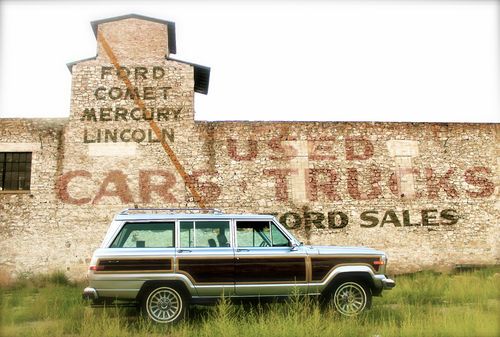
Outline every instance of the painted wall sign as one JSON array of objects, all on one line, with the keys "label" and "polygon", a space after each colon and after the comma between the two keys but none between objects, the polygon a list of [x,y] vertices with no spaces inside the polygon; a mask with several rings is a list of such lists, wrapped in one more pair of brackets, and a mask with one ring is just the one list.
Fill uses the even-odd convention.
[{"label": "painted wall sign", "polygon": [[349,216],[347,212],[338,210],[325,212],[326,213],[313,211],[304,208],[303,212],[288,212],[281,214],[277,213],[271,214],[278,218],[281,223],[292,229],[304,229],[309,230],[314,228],[319,229],[340,229],[350,225],[355,225],[364,228],[369,228],[389,226],[397,227],[424,226],[448,226],[455,225],[459,220],[459,212],[453,209],[431,209],[411,210],[407,209],[401,210],[396,210],[392,209],[386,210],[373,210],[361,211],[359,217],[355,218]]},{"label": "painted wall sign", "polygon": [[[100,126],[109,122],[123,122],[156,121],[161,122],[166,121],[178,121],[183,108],[164,105],[173,87],[160,84],[156,86],[139,86],[129,89],[120,82],[116,82],[122,85],[105,86],[101,85],[94,89],[92,95],[96,103],[107,103],[111,105],[96,107],[84,107],[81,113],[80,121],[84,123],[88,122],[98,124],[93,127],[85,127],[83,134],[83,143],[147,142],[152,143],[167,140],[174,143],[174,128],[161,128],[161,139],[154,136],[152,130],[146,127],[142,128],[108,128]],[[137,67],[133,68],[121,67],[128,77],[137,81],[150,79],[161,83],[165,76],[165,69],[159,65],[150,67]],[[100,80],[111,78],[119,78],[119,72],[113,67],[101,66]],[[147,103],[152,102],[143,109],[135,107],[134,101],[137,97]],[[119,106],[123,103],[127,106]],[[157,99],[161,103],[156,103]]]}]

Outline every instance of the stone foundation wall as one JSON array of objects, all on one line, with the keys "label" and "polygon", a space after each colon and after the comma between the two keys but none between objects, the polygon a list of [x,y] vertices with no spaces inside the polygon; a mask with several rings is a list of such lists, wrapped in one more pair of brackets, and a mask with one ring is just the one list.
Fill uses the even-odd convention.
[{"label": "stone foundation wall", "polygon": [[66,251],[56,259],[51,255],[53,242],[62,240],[63,247],[70,238],[59,235],[59,229],[62,223],[58,212],[60,205],[54,189],[54,184],[57,178],[62,172],[62,159],[64,152],[64,130],[67,120],[63,119],[47,119],[43,120],[21,119],[0,119],[0,152],[32,152],[31,185],[30,191],[0,191],[0,270],[10,272],[35,270],[40,271],[53,268],[56,260],[63,264],[69,263],[69,257]]}]

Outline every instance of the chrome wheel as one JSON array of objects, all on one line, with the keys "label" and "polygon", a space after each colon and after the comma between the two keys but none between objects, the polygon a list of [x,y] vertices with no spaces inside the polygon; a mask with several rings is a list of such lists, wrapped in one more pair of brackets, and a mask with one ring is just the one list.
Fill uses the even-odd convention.
[{"label": "chrome wheel", "polygon": [[368,301],[368,297],[366,292],[363,286],[355,282],[345,282],[340,285],[336,290],[334,294],[334,304],[337,311],[342,314],[348,316],[353,316],[358,314],[364,310],[367,305]]},{"label": "chrome wheel", "polygon": [[148,296],[145,304],[148,316],[153,320],[159,323],[169,323],[175,321],[181,314],[183,310],[183,301],[181,296],[175,289],[168,287],[161,287],[153,290]]}]

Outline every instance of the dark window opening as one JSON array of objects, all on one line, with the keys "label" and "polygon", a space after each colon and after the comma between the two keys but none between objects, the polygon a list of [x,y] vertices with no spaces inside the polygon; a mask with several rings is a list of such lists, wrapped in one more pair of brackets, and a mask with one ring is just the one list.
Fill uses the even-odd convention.
[{"label": "dark window opening", "polygon": [[30,190],[32,152],[0,152],[0,191],[7,191]]}]

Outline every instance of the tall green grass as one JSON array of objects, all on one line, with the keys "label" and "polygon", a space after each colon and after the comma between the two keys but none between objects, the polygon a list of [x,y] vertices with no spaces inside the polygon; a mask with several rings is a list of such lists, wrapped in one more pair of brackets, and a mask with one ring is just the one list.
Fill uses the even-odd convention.
[{"label": "tall green grass", "polygon": [[372,309],[359,317],[351,318],[342,317],[330,308],[323,308],[313,299],[294,296],[286,303],[234,305],[224,298],[214,307],[192,307],[188,313],[189,317],[181,323],[171,326],[156,325],[136,315],[136,309],[113,308],[92,309],[80,299],[83,285],[70,283],[62,273],[24,277],[12,286],[0,289],[0,336],[87,336],[91,337],[166,336],[184,337],[193,336],[241,336],[245,337],[262,336],[368,336],[500,336],[500,268],[492,268],[484,270],[450,275],[427,272],[397,277],[397,288],[384,292],[383,298],[374,298]]}]

